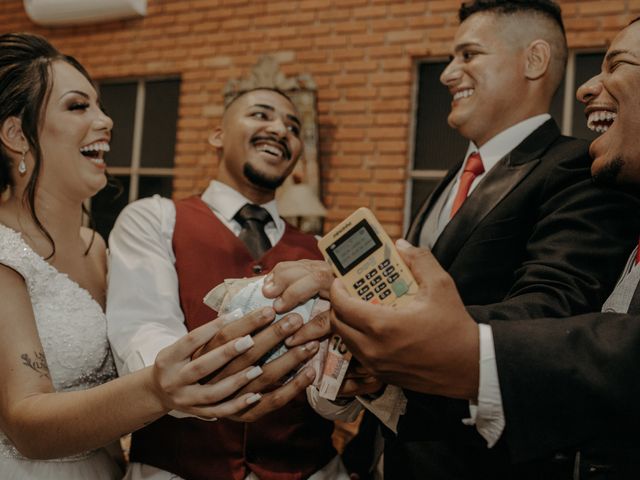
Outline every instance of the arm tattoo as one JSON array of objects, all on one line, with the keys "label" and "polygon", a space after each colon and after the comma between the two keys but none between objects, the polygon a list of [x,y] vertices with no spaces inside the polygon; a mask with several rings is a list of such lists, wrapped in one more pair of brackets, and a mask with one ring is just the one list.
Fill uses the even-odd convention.
[{"label": "arm tattoo", "polygon": [[36,359],[32,359],[29,354],[25,353],[21,355],[22,363],[36,372],[42,377],[50,378],[49,370],[44,352],[40,351],[41,352],[34,352],[35,358]]}]

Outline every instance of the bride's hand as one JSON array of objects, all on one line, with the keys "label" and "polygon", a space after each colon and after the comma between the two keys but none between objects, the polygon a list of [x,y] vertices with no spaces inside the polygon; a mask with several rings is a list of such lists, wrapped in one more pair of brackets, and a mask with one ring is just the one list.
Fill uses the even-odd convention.
[{"label": "bride's hand", "polygon": [[[237,421],[251,422],[285,405],[310,385],[315,377],[315,371],[309,367],[304,368],[297,372],[294,378],[283,384],[281,379],[288,377],[317,352],[319,347],[317,337],[307,333],[304,340],[299,341],[295,346],[290,346],[289,351],[280,357],[262,366],[263,373],[234,394],[241,398],[250,393],[258,392],[262,395],[259,402],[248,405],[229,417]],[[218,371],[206,377],[207,383],[214,384],[261,361],[267,353],[303,327],[302,318],[297,314],[286,315],[276,323],[272,323],[275,317],[274,310],[268,307],[225,325],[195,356],[218,347],[227,340],[252,332],[255,345],[245,353],[235,358]]]},{"label": "bride's hand", "polygon": [[314,374],[309,368],[301,372],[289,383],[265,394],[264,399],[255,405],[263,397],[259,392],[312,356],[318,349],[317,341],[292,349],[278,361],[274,361],[264,367],[267,373],[263,382],[255,379],[263,376],[263,369],[253,364],[262,356],[302,326],[302,319],[295,314],[287,316],[275,324],[271,324],[275,316],[273,309],[267,307],[257,310],[237,319],[237,314],[226,315],[193,330],[172,345],[162,350],[158,355],[153,369],[154,389],[166,409],[179,411],[207,419],[234,416],[235,420],[251,421],[282,406],[306,388],[314,380]]},{"label": "bride's hand", "polygon": [[153,368],[153,390],[167,410],[175,410],[207,419],[212,419],[229,416],[260,400],[260,395],[253,392],[247,392],[240,396],[228,399],[233,394],[263,372],[259,367],[247,366],[211,384],[198,382],[213,372],[218,372],[232,360],[253,347],[254,342],[249,332],[270,322],[268,313],[257,310],[238,320],[238,324],[247,326],[244,330],[236,330],[238,335],[226,338],[214,348],[203,350],[213,339],[224,336],[224,323],[230,316],[222,316],[215,320],[193,330],[173,344],[160,351],[156,358]]}]

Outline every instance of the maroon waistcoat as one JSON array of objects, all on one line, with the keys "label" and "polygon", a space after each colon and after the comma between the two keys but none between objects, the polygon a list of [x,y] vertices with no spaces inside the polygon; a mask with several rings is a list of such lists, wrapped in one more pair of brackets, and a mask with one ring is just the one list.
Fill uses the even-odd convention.
[{"label": "maroon waistcoat", "polygon": [[[189,480],[219,479],[242,480],[250,470],[262,480],[296,480],[306,478],[327,464],[336,453],[331,442],[333,423],[322,418],[313,411],[302,393],[286,406],[252,423],[243,423],[222,419],[212,422],[189,418],[179,419],[167,415],[133,434],[130,460],[151,465],[169,471]],[[179,282],[179,296],[187,328],[191,330],[215,318],[217,314],[203,303],[203,298],[208,291],[226,278],[239,278],[268,273],[280,260],[321,259],[314,236],[300,232],[287,224],[283,238],[258,261],[254,261],[242,241],[224,226],[200,198],[193,197],[176,203],[176,221],[173,238],[173,245]]]}]

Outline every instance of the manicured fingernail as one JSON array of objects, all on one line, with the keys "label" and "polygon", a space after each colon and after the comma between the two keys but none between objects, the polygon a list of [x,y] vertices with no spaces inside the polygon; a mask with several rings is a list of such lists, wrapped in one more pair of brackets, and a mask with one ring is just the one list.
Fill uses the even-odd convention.
[{"label": "manicured fingernail", "polygon": [[290,315],[283,319],[282,329],[285,331],[290,331],[295,329],[302,325],[302,318],[298,315]]},{"label": "manicured fingernail", "polygon": [[224,314],[223,318],[223,325],[226,325],[241,318],[243,315],[242,309],[238,308],[226,314]]},{"label": "manicured fingernail", "polygon": [[246,399],[246,404],[252,404],[257,402],[262,398],[261,394],[257,393],[256,393],[254,394],[253,394]]},{"label": "manicured fingernail", "polygon": [[309,379],[315,379],[316,373],[312,368],[308,368],[304,373],[305,376]]},{"label": "manicured fingernail", "polygon": [[263,370],[258,366],[254,366],[253,368],[249,370],[246,374],[247,379],[251,380],[258,377],[259,376],[263,373]]},{"label": "manicured fingernail", "polygon": [[272,288],[274,286],[273,279],[273,274],[271,273],[267,275],[264,281],[264,287],[268,288]]},{"label": "manicured fingernail", "polygon": [[264,318],[274,318],[275,314],[273,308],[269,307],[264,307],[261,312],[261,316]]},{"label": "manicured fingernail", "polygon": [[315,341],[311,341],[302,346],[302,349],[308,351],[313,352],[317,350],[319,346],[319,342],[314,340]]},{"label": "manicured fingernail", "polygon": [[245,351],[247,350],[254,345],[254,341],[250,335],[245,335],[247,336],[242,337],[236,341],[235,345],[235,349],[240,353]]},{"label": "manicured fingernail", "polygon": [[294,334],[289,337],[286,338],[284,342],[286,346],[288,346],[295,345],[297,337],[296,338],[296,334]]},{"label": "manicured fingernail", "polygon": [[396,247],[400,249],[404,249],[405,250],[412,247],[412,246],[410,243],[403,239],[398,239],[396,242]]}]

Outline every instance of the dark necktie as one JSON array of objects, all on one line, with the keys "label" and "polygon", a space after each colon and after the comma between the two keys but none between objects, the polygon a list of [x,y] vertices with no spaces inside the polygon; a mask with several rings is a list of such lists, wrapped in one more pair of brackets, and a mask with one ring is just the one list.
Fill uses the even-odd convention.
[{"label": "dark necktie", "polygon": [[236,214],[234,218],[238,221],[242,228],[239,237],[245,244],[254,259],[257,260],[262,257],[265,252],[271,248],[271,243],[264,231],[265,225],[272,219],[269,213],[263,208],[257,205],[251,204],[245,204]]},{"label": "dark necktie", "polygon": [[465,164],[460,180],[457,193],[454,200],[450,216],[452,218],[467,198],[471,185],[476,177],[484,172],[484,168],[479,152],[474,152],[469,155]]}]

